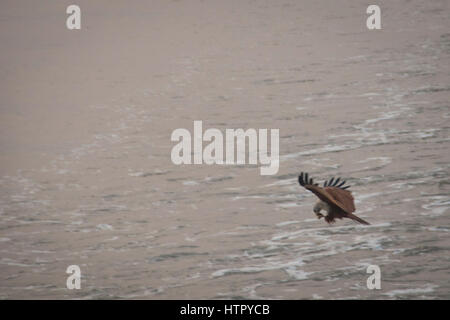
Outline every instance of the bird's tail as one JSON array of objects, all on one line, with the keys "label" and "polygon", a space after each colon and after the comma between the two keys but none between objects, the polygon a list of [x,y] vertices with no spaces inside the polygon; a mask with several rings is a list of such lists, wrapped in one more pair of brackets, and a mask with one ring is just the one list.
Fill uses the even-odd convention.
[{"label": "bird's tail", "polygon": [[366,221],[362,219],[351,213],[349,213],[348,212],[347,217],[358,222],[362,224],[369,225],[371,224]]}]

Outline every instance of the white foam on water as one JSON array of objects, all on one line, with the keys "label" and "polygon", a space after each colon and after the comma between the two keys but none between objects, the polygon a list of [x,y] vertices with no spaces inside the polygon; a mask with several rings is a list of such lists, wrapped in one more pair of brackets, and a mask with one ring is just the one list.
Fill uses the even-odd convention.
[{"label": "white foam on water", "polygon": [[289,202],[291,203],[283,203],[277,204],[278,207],[285,208],[299,207],[302,206],[294,202]]},{"label": "white foam on water", "polygon": [[[422,215],[440,216],[442,215],[450,210],[450,197],[446,196],[433,196],[428,199],[432,199],[431,203],[426,204],[422,205],[422,208],[427,210],[429,212],[425,213],[420,214]],[[431,210],[431,215],[430,213]]]},{"label": "white foam on water", "polygon": [[285,271],[288,275],[296,280],[304,280],[308,279],[309,276],[315,272],[306,272],[302,270],[299,270],[295,267],[291,266],[284,269]]},{"label": "white foam on water", "polygon": [[191,180],[187,181],[185,181],[184,180],[183,185],[190,186],[198,185],[199,183],[195,181]]},{"label": "white foam on water", "polygon": [[280,161],[282,160],[286,160],[299,157],[299,156],[312,155],[321,154],[331,152],[343,151],[357,148],[361,145],[337,145],[331,144],[333,145],[327,145],[323,147],[309,150],[305,151],[297,152],[280,156]]},{"label": "white foam on water", "polygon": [[243,288],[242,291],[248,295],[250,299],[255,300],[261,300],[265,298],[260,296],[256,293],[256,289],[265,285],[270,285],[270,283],[257,283]]},{"label": "white foam on water", "polygon": [[293,178],[291,179],[286,179],[282,180],[272,183],[260,186],[257,188],[263,188],[268,187],[279,186],[290,185],[294,184],[293,182]]},{"label": "white foam on water", "polygon": [[365,163],[375,161],[377,161],[381,163],[379,164],[383,166],[389,164],[392,162],[392,158],[390,157],[371,157],[357,162],[360,163]]},{"label": "white foam on water", "polygon": [[264,264],[252,266],[248,266],[237,268],[221,269],[214,272],[211,275],[213,278],[220,277],[231,274],[242,273],[257,273],[265,271],[276,270],[283,269],[284,270],[290,267],[296,267],[304,265],[304,263],[301,259],[297,259],[290,261],[286,262],[274,261],[269,261]]},{"label": "white foam on water", "polygon": [[411,135],[420,139],[425,139],[433,137],[436,137],[436,133],[442,130],[439,129],[431,128],[428,129],[418,130],[414,132],[411,133]]},{"label": "white foam on water", "polygon": [[378,93],[368,92],[369,93],[365,93],[358,96],[363,97],[370,97],[375,96],[379,96],[382,94]]},{"label": "white foam on water", "polygon": [[101,230],[112,230],[114,229],[111,225],[107,224],[98,224],[96,227]]},{"label": "white foam on water", "polygon": [[33,265],[21,263],[9,258],[3,258],[0,260],[0,264],[8,265],[11,266],[28,267],[33,267]]},{"label": "white foam on water", "polygon": [[387,222],[388,223],[382,223],[374,224],[363,226],[356,224],[340,226],[334,226],[331,228],[329,226],[314,228],[302,229],[291,232],[286,232],[277,234],[272,236],[271,240],[274,241],[290,239],[294,239],[303,234],[307,234],[313,236],[318,236],[321,231],[325,231],[333,233],[334,232],[338,233],[346,230],[376,228],[383,228],[391,226],[391,223]]},{"label": "white foam on water", "polygon": [[403,113],[411,109],[409,108],[401,108],[398,110],[382,112],[380,116],[376,118],[365,120],[364,124],[362,125],[367,125],[375,123],[381,121],[390,120],[394,119],[398,117]]},{"label": "white foam on water", "polygon": [[225,188],[225,190],[230,191],[248,191],[249,188],[246,186],[243,186],[239,187],[229,187]]},{"label": "white foam on water", "polygon": [[356,247],[359,249],[365,249],[378,251],[379,250],[384,250],[382,243],[384,241],[391,241],[390,237],[384,236],[380,236],[376,234],[369,234],[367,235],[355,236],[354,241],[359,242],[358,244],[349,246],[349,249],[353,249]]},{"label": "white foam on water", "polygon": [[265,196],[254,195],[250,196],[236,196],[230,199],[233,201],[244,199],[264,199],[268,198]]},{"label": "white foam on water", "polygon": [[277,227],[281,227],[287,225],[296,224],[301,222],[297,220],[293,220],[295,221],[287,221],[281,222],[276,224]]},{"label": "white foam on water", "polygon": [[450,232],[450,229],[447,228],[442,226],[443,227],[421,227],[424,229],[429,231],[440,232]]},{"label": "white foam on water", "polygon": [[140,177],[144,175],[144,172],[132,172],[127,174],[130,176],[135,177]]},{"label": "white foam on water", "polygon": [[412,295],[416,295],[435,292],[435,288],[439,286],[431,284],[429,284],[424,287],[421,288],[403,289],[392,290],[382,294],[391,297],[389,298],[394,298],[398,296]]},{"label": "white foam on water", "polygon": [[308,159],[301,162],[302,165],[316,166],[316,167],[332,169],[338,169],[341,165],[342,164],[336,163],[326,163],[328,160],[328,162],[332,160],[328,158],[311,158],[313,159]]}]

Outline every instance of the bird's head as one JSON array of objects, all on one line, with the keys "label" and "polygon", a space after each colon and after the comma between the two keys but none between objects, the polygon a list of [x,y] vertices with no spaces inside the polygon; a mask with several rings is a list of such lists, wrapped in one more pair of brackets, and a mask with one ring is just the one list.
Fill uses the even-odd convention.
[{"label": "bird's head", "polygon": [[320,213],[321,210],[325,210],[325,211],[329,212],[330,208],[328,204],[322,201],[318,201],[315,205],[313,209],[314,213]]}]

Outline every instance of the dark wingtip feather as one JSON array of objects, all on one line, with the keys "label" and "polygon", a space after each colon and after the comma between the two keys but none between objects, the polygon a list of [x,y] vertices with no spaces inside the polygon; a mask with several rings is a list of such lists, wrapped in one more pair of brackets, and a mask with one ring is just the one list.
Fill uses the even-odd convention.
[{"label": "dark wingtip feather", "polygon": [[340,181],[340,177],[338,177],[334,183],[333,186],[336,186],[339,181]]},{"label": "dark wingtip feather", "polygon": [[350,185],[348,186],[343,187],[340,189],[345,189],[343,190],[350,188],[351,186]]},{"label": "dark wingtip feather", "polygon": [[301,172],[299,176],[298,177],[299,184],[304,187],[306,185],[313,185],[318,186],[318,184],[314,182],[313,178],[309,178],[309,176],[307,172]]},{"label": "dark wingtip feather", "polygon": [[[307,172],[301,172],[299,176],[298,177],[299,184],[304,187],[307,185],[318,186],[319,186],[319,184],[314,182],[314,179],[309,177],[309,176]],[[324,185],[324,187],[326,183],[325,181]]]},{"label": "dark wingtip feather", "polygon": [[336,186],[340,188],[341,187],[347,182],[345,180],[343,181],[338,185]]},{"label": "dark wingtip feather", "polygon": [[329,181],[328,185],[331,186],[333,185],[334,177],[332,177]]},{"label": "dark wingtip feather", "polygon": [[301,173],[298,177],[299,184],[302,186],[304,185],[303,180],[303,172],[301,172]]}]

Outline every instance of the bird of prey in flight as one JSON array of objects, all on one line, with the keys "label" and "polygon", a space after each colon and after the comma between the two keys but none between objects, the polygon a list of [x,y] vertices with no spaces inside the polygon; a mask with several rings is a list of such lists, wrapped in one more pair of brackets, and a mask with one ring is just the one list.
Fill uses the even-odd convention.
[{"label": "bird of prey in flight", "polygon": [[[321,187],[310,178],[308,180],[308,173],[304,173],[302,172],[298,178],[299,184],[316,195],[320,199],[314,206],[313,210],[319,219],[323,217],[329,224],[334,223],[336,218],[340,219],[345,218],[349,218],[362,224],[369,225],[369,223],[353,214],[355,210],[354,200],[351,192],[347,190],[350,186],[344,186],[346,181],[339,182],[341,178],[336,179],[332,178],[328,181],[324,182],[323,187]],[[320,211],[323,210],[328,214],[325,217]]]}]

